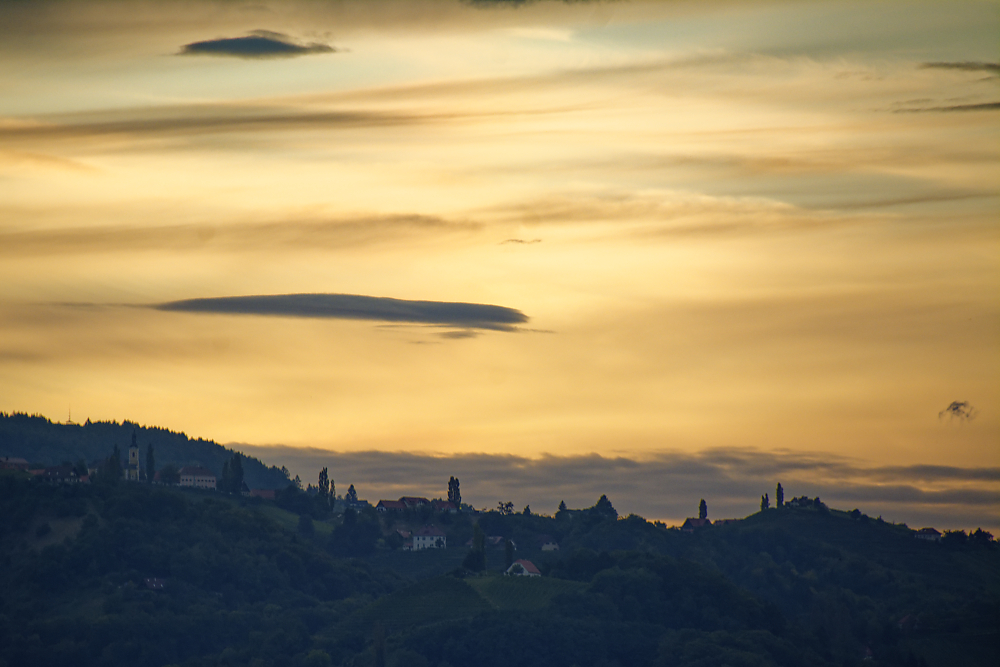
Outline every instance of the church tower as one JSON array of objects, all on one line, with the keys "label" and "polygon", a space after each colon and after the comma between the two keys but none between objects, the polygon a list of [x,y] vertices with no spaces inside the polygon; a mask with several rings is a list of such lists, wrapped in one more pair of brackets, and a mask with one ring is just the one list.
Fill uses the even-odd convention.
[{"label": "church tower", "polygon": [[137,443],[136,431],[133,431],[131,444],[129,448],[128,459],[128,464],[125,471],[125,479],[132,481],[139,481],[139,449]]}]

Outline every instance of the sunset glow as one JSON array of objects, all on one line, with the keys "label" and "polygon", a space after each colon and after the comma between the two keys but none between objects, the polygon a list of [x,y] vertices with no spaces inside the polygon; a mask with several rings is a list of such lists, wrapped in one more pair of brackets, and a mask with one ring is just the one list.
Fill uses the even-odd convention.
[{"label": "sunset glow", "polygon": [[[377,453],[406,452],[436,481],[463,466],[463,489],[477,507],[508,498],[547,512],[561,499],[589,505],[606,491],[620,512],[681,521],[700,497],[718,493],[717,516],[749,514],[779,475],[786,488],[896,521],[949,527],[1000,527],[1000,13],[995,2],[485,2],[344,0],[340,2],[44,2],[0,4],[0,408],[80,421],[130,419],[232,444],[312,478],[323,451],[343,453],[345,473],[331,473],[359,480]],[[303,294],[374,296],[317,313],[295,301],[166,309],[163,304],[194,299]],[[695,463],[708,465],[702,492],[678,487],[653,500],[658,477]],[[382,478],[372,473],[368,494],[405,487],[407,476],[387,463]],[[972,419],[942,411],[953,401],[968,401],[977,411]],[[591,484],[580,470],[588,459],[608,476]],[[414,493],[443,494],[416,475]],[[462,305],[399,304],[385,299]]]}]

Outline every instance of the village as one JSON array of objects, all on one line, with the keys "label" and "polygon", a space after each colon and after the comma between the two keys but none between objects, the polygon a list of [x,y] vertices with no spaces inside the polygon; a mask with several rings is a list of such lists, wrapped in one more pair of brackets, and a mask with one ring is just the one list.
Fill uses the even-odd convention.
[{"label": "village", "polygon": [[[353,485],[340,497],[332,490],[325,467],[320,473],[317,485],[307,484],[303,490],[300,478],[290,479],[286,489],[253,489],[243,480],[239,453],[225,464],[221,478],[204,466],[163,466],[148,477],[155,464],[148,447],[146,465],[141,464],[138,444],[134,433],[123,464],[117,446],[109,458],[86,465],[82,462],[45,467],[33,466],[24,458],[0,457],[0,469],[22,471],[48,484],[89,484],[103,476],[112,475],[129,482],[143,482],[207,492],[220,492],[240,496],[257,502],[281,504],[288,496],[299,497],[298,506],[292,509],[300,513],[299,531],[313,532],[312,517],[301,508],[315,506],[318,498],[329,497],[318,505],[329,510],[324,519],[353,523],[357,514],[376,521],[381,533],[377,539],[379,545],[404,552],[461,548],[473,554],[493,550],[504,553],[504,573],[510,576],[539,577],[543,572],[531,559],[514,557],[520,550],[538,554],[558,552],[561,544],[551,535],[543,532],[528,535],[529,544],[520,546],[511,535],[487,534],[480,530],[482,516],[496,515],[503,516],[515,513],[513,503],[501,501],[493,509],[478,509],[462,502],[459,479],[449,478],[447,499],[403,495],[397,499],[381,499],[375,504],[359,498]],[[664,529],[690,534],[713,527],[739,523],[741,519],[709,519],[706,500],[700,500],[698,517],[689,517],[679,525],[670,526],[658,521],[652,523]],[[603,495],[594,508],[570,509],[562,502],[553,517],[568,520],[585,513],[610,515],[622,519]],[[784,502],[782,486],[777,484],[776,506],[799,511],[829,511],[819,498],[799,497]],[[455,531],[447,528],[459,514],[475,526],[474,536],[455,542]],[[945,535],[932,526],[911,531],[914,539],[939,543]],[[761,499],[761,511],[769,509],[770,499],[766,493]],[[848,514],[855,520],[869,520],[856,509]],[[313,505],[303,505],[301,500],[310,498]],[[151,586],[162,586],[162,582],[152,581]],[[525,506],[523,513],[530,515],[531,509]]]}]

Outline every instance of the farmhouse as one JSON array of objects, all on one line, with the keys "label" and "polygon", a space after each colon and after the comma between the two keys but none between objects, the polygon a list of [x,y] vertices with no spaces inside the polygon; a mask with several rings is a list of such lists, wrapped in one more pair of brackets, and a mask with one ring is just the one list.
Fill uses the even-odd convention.
[{"label": "farmhouse", "polygon": [[541,573],[535,565],[531,561],[520,559],[514,562],[506,571],[505,574],[509,576],[541,577]]},{"label": "farmhouse", "polygon": [[209,470],[200,466],[186,466],[181,469],[179,473],[180,479],[179,486],[209,489],[216,489],[217,484],[217,480],[214,474]]},{"label": "farmhouse", "polygon": [[940,532],[933,528],[923,528],[915,532],[915,538],[927,541],[940,542],[942,536]]},{"label": "farmhouse", "polygon": [[28,461],[22,458],[8,457],[0,457],[0,469],[12,469],[24,471],[28,470],[29,465]]},{"label": "farmhouse", "polygon": [[434,526],[426,526],[413,533],[413,551],[434,548],[446,548],[446,542],[447,538],[444,532]]},{"label": "farmhouse", "polygon": [[539,535],[537,540],[540,551],[559,551],[559,545],[551,535]]},{"label": "farmhouse", "polygon": [[375,509],[382,514],[388,511],[402,511],[406,509],[406,505],[402,501],[384,500],[380,500]]},{"label": "farmhouse", "polygon": [[698,518],[699,519],[691,518],[687,518],[681,528],[682,531],[692,533],[696,530],[712,525],[711,520]]}]

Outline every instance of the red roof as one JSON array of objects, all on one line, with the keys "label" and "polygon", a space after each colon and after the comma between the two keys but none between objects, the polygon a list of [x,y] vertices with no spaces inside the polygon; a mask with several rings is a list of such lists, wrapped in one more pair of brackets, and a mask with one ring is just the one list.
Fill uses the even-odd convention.
[{"label": "red roof", "polygon": [[923,528],[915,532],[919,535],[925,535],[938,536],[942,534],[934,528]]},{"label": "red roof", "polygon": [[519,559],[514,562],[511,567],[515,565],[519,565],[527,572],[530,574],[542,575],[538,569],[531,561],[527,560]]},{"label": "red roof", "polygon": [[417,531],[413,534],[416,536],[442,537],[446,535],[443,531],[438,528],[434,526],[425,526]]},{"label": "red roof", "polygon": [[402,510],[406,509],[406,505],[402,501],[386,500],[380,500],[376,507],[379,508],[380,507],[384,509],[391,510]]},{"label": "red roof", "polygon": [[433,509],[441,511],[452,510],[456,510],[458,509],[455,504],[449,501],[441,500],[436,500],[432,502]]},{"label": "red roof", "polygon": [[425,498],[419,497],[400,497],[399,502],[403,503],[408,507],[412,507],[420,505],[425,505],[430,504],[430,501]]},{"label": "red roof", "polygon": [[682,526],[682,530],[685,529],[692,530],[696,528],[699,528],[712,525],[712,522],[708,519],[703,519],[687,518]]}]

